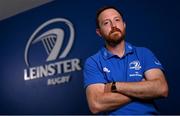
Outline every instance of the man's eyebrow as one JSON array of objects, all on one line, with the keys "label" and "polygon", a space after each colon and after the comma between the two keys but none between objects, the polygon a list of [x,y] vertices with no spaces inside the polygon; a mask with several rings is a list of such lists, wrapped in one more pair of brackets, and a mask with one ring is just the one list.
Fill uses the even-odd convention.
[{"label": "man's eyebrow", "polygon": [[113,18],[121,18],[121,16],[116,16]]},{"label": "man's eyebrow", "polygon": [[[110,21],[111,20],[107,18],[107,19],[102,20],[102,22],[106,21]],[[112,19],[121,18],[121,16],[120,16],[116,16]]]},{"label": "man's eyebrow", "polygon": [[102,22],[111,20],[109,19],[106,19],[102,20]]}]

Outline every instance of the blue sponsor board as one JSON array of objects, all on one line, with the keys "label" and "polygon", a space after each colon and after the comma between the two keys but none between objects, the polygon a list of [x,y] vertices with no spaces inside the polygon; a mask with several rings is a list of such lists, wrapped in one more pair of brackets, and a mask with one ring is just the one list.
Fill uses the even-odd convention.
[{"label": "blue sponsor board", "polygon": [[172,88],[180,88],[177,83],[179,80],[178,70],[179,62],[177,62],[180,56],[178,53],[179,49],[178,28],[180,16],[178,10],[179,10],[178,1],[174,0],[170,2],[161,0],[160,1],[128,0],[93,0],[89,1],[77,0],[58,0],[23,13],[0,22],[0,65],[0,114],[90,114],[86,100],[85,91],[83,87],[83,66],[85,59],[96,52],[103,44],[103,40],[96,35],[95,30],[95,20],[97,8],[107,5],[113,5],[122,10],[125,16],[125,20],[127,27],[126,36],[126,40],[133,44],[140,46],[145,46],[151,49],[161,61],[164,66],[171,91],[168,99],[164,100],[158,100],[157,103],[162,114],[179,114],[178,106],[180,102],[176,99],[180,96],[179,92]]}]

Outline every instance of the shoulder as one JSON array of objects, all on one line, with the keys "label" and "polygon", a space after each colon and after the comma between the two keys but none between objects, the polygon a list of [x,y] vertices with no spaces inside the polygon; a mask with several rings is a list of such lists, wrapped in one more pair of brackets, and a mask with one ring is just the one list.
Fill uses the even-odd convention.
[{"label": "shoulder", "polygon": [[134,47],[136,52],[139,54],[143,54],[144,55],[149,54],[153,54],[153,53],[149,48],[145,47],[135,47],[137,46]]},{"label": "shoulder", "polygon": [[135,47],[137,51],[144,52],[151,52],[151,50],[149,48],[145,47]]},{"label": "shoulder", "polygon": [[89,64],[93,64],[99,62],[102,57],[101,50],[99,50],[99,51],[86,59],[85,64],[85,65]]},{"label": "shoulder", "polygon": [[128,42],[126,42],[126,44],[128,48],[128,49],[132,49],[136,52],[141,52],[139,53],[147,52],[151,52],[151,50],[149,48],[145,47],[137,46],[132,44]]}]

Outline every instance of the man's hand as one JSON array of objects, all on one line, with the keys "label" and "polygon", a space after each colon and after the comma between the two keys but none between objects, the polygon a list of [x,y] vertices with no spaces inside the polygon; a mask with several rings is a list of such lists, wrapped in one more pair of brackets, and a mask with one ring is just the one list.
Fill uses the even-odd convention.
[{"label": "man's hand", "polygon": [[[167,97],[168,95],[168,86],[163,73],[160,69],[153,68],[155,69],[151,69],[145,72],[145,78],[138,82],[116,82],[117,92],[130,97],[133,97],[141,99],[152,99],[156,98]],[[106,90],[111,89],[109,84],[106,85]]]},{"label": "man's hand", "polygon": [[[111,92],[112,82],[110,83],[106,83],[104,88],[104,92]],[[146,81],[144,78],[140,81]]]},{"label": "man's hand", "polygon": [[89,107],[91,111],[91,112],[95,114],[100,112],[109,111],[119,108],[119,107],[124,105],[130,102],[131,100],[131,98],[119,93],[115,93],[111,92],[111,84],[113,83],[109,83],[106,85],[102,83],[103,84],[98,83],[100,84],[93,84],[89,85],[86,89],[86,94],[88,102]]}]

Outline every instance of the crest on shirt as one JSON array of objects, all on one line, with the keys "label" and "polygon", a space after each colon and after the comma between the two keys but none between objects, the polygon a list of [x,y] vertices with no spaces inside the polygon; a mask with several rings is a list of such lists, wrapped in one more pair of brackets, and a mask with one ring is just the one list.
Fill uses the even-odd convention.
[{"label": "crest on shirt", "polygon": [[140,70],[141,69],[141,65],[139,61],[137,60],[130,62],[129,65],[129,69]]}]

